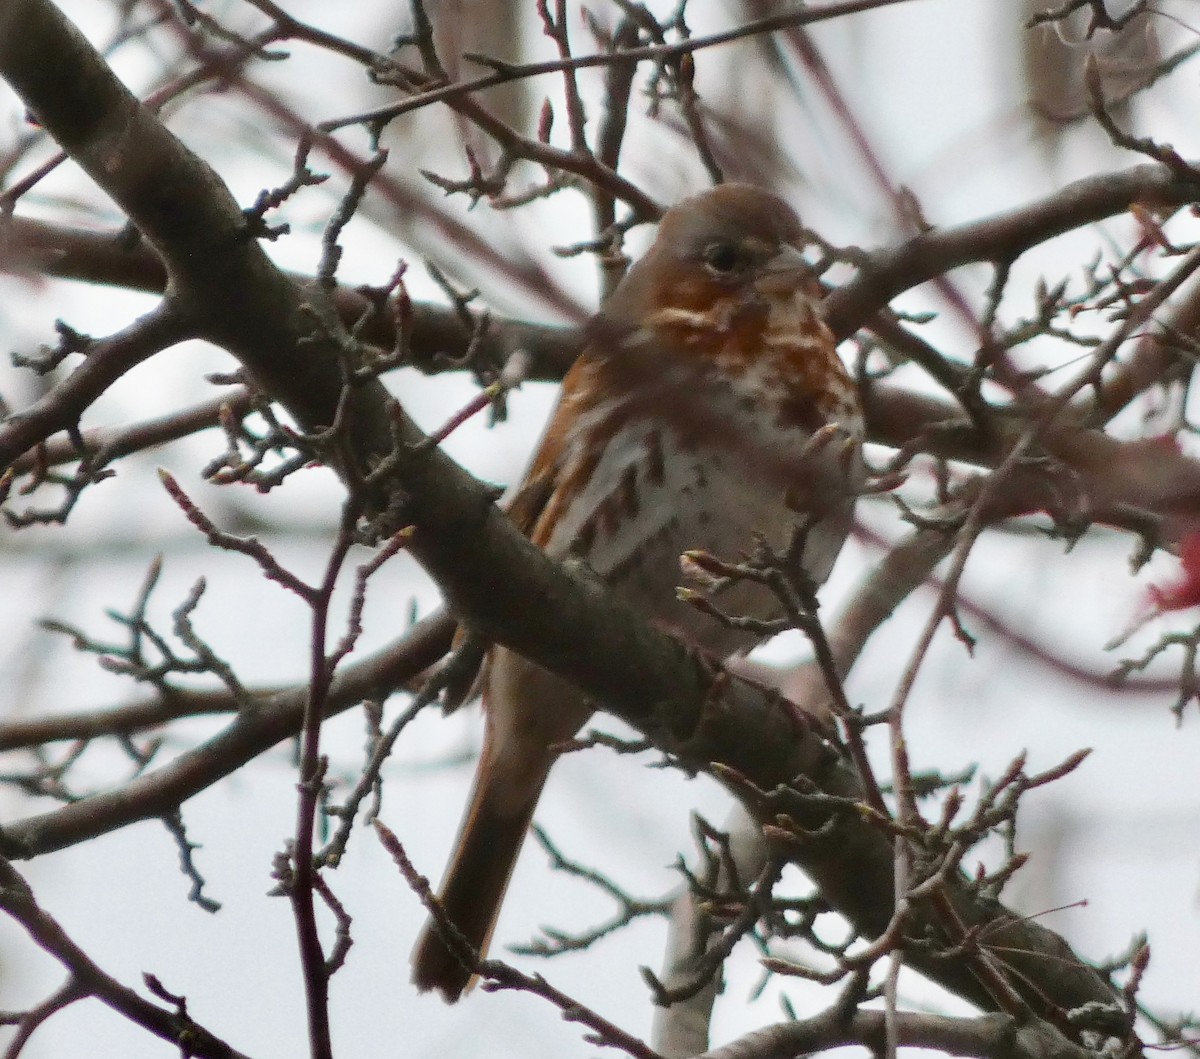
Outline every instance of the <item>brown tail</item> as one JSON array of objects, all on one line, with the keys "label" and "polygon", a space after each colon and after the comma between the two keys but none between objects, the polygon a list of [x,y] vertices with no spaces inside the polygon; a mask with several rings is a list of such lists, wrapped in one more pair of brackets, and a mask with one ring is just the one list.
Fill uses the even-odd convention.
[{"label": "brown tail", "polygon": [[[549,768],[549,759],[536,776],[525,775],[520,785],[520,797],[514,798],[511,784],[497,774],[486,753],[478,772],[470,806],[457,843],[457,847],[441,889],[440,899],[447,916],[481,958],[486,952],[506,890],[530,824]],[[436,922],[431,916],[414,951],[412,960],[414,984],[422,991],[437,989],[449,1003],[454,1003],[469,986],[474,972],[450,948]]]}]

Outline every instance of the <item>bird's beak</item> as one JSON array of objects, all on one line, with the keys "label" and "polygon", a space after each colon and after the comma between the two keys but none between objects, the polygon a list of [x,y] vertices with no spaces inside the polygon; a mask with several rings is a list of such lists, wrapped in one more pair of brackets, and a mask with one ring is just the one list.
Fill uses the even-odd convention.
[{"label": "bird's beak", "polygon": [[783,246],[769,259],[765,262],[756,283],[759,293],[766,295],[781,295],[791,293],[798,287],[807,285],[806,281],[811,280],[812,270],[798,249],[789,244]]}]

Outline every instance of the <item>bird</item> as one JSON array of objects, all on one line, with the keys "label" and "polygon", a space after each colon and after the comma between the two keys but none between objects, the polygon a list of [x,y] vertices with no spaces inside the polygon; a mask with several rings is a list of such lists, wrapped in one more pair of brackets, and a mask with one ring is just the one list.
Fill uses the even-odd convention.
[{"label": "bird", "polygon": [[[805,234],[796,212],[772,191],[728,182],[686,199],[664,213],[651,248],[629,270],[584,331],[584,350],[564,378],[558,403],[507,513],[520,530],[553,558],[580,561],[615,594],[656,626],[721,659],[748,650],[762,637],[702,612],[679,591],[682,555],[700,552],[735,560],[761,545],[784,550],[801,522],[808,524],[799,561],[813,583],[824,582],[844,542],[865,475],[861,452],[864,422],[856,385],[837,355],[835,338],[821,318],[822,287],[801,253]],[[594,708],[572,684],[505,647],[492,646],[481,676],[486,731],[471,796],[438,898],[445,915],[473,950],[484,955],[538,799],[563,743],[578,734]],[[453,1004],[471,984],[473,971],[456,955],[432,914],[413,952],[413,981],[420,991],[435,990]],[[766,619],[780,615],[778,600],[761,584],[724,579],[715,589],[721,610]]]}]

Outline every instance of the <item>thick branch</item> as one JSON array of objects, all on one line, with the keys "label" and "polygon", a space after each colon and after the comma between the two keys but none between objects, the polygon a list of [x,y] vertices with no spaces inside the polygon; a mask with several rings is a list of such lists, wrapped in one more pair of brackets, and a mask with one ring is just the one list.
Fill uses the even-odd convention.
[{"label": "thick branch", "polygon": [[973,223],[923,232],[896,248],[867,253],[860,263],[860,275],[829,295],[826,304],[826,319],[838,339],[848,338],[894,297],[955,268],[975,262],[1011,263],[1034,246],[1072,230],[1124,212],[1136,203],[1151,209],[1182,206],[1200,199],[1200,185],[1163,165],[1148,164],[1109,174],[1082,179],[1045,198]]},{"label": "thick branch", "polygon": [[[1094,1053],[1073,1043],[1046,1025],[1037,1023],[1019,1026],[1006,1015],[988,1015],[976,1018],[958,1018],[915,1012],[896,1012],[895,1017],[896,1045],[937,1050],[951,1055],[992,1059],[1086,1059]],[[849,1045],[862,1045],[878,1056],[884,1053],[886,1038],[884,1010],[859,1010],[849,1014],[835,1008],[812,1018],[779,1024],[747,1035],[730,1044],[705,1053],[700,1059],[787,1059]]]}]

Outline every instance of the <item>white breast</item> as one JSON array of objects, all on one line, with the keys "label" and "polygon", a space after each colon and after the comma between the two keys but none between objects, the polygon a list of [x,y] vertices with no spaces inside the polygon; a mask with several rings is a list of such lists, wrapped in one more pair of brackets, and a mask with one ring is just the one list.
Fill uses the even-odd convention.
[{"label": "white breast", "polygon": [[[747,453],[724,446],[683,444],[676,433],[660,421],[635,420],[626,424],[605,450],[579,497],[569,505],[546,546],[551,555],[577,555],[640,612],[722,656],[751,645],[756,637],[722,628],[715,620],[678,601],[675,587],[681,582],[679,556],[688,549],[701,549],[729,561],[738,561],[752,551],[758,533],[776,550],[785,547],[798,517],[787,505],[783,483],[746,465]],[[844,507],[812,530],[803,564],[819,582],[826,577],[848,528],[849,497]],[[779,613],[774,600],[762,587],[746,585],[723,594],[720,605],[736,612],[766,617]]]}]

